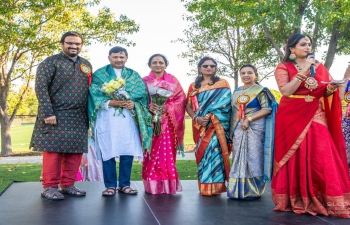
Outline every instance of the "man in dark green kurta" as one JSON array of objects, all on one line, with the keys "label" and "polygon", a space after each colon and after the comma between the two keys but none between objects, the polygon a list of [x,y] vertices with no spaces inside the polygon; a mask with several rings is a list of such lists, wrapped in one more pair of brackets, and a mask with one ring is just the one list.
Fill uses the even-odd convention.
[{"label": "man in dark green kurta", "polygon": [[[91,80],[91,63],[79,56],[83,43],[83,39],[80,34],[73,32],[66,32],[61,39],[62,52],[47,58],[38,66],[35,84],[35,90],[39,103],[38,114],[34,129],[30,146],[36,151],[43,151],[43,184],[44,190],[41,195],[48,199],[64,199],[62,193],[79,196],[84,196],[86,193],[74,186],[82,155],[88,149],[87,144],[88,120],[87,107],[88,91]],[[60,190],[58,190],[58,184],[60,184]]]}]

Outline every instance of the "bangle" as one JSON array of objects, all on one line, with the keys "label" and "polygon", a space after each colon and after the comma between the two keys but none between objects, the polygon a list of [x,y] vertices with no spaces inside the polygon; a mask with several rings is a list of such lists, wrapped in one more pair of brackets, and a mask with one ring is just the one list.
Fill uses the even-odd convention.
[{"label": "bangle", "polygon": [[306,79],[308,77],[306,75],[301,73],[297,73],[297,77],[298,75],[301,79],[302,77],[302,80]]},{"label": "bangle", "polygon": [[249,117],[247,118],[249,122],[252,122],[253,121],[252,117]]},{"label": "bangle", "polygon": [[302,80],[297,77],[293,78],[299,82],[302,82]]},{"label": "bangle", "polygon": [[195,121],[197,121],[195,120],[199,117],[196,115],[192,118],[194,122]]},{"label": "bangle", "polygon": [[307,80],[305,79],[304,78],[297,75],[295,78],[299,79],[301,82]]},{"label": "bangle", "polygon": [[330,84],[328,84],[327,87],[327,93],[334,93],[335,92],[337,88],[332,89],[330,88]]},{"label": "bangle", "polygon": [[198,115],[195,119],[195,122],[198,123],[198,117],[199,119]]}]

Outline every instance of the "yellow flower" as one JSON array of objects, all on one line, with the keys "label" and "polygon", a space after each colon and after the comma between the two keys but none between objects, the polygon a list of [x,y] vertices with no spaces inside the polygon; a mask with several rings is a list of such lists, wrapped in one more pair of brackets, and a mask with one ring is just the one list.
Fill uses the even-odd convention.
[{"label": "yellow flower", "polygon": [[124,86],[125,84],[125,80],[121,78],[116,79],[118,80],[112,80],[107,83],[104,84],[102,88],[104,92],[108,93],[106,94],[111,94],[116,91],[120,88]]}]

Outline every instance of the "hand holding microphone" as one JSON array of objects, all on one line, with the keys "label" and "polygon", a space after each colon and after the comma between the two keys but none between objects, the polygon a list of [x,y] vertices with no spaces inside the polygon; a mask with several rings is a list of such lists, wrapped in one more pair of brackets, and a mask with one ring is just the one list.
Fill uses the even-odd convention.
[{"label": "hand holding microphone", "polygon": [[310,72],[311,76],[314,76],[316,73],[314,64],[315,60],[315,58],[314,53],[310,52],[308,54],[307,52],[306,58],[309,62],[311,59]]}]

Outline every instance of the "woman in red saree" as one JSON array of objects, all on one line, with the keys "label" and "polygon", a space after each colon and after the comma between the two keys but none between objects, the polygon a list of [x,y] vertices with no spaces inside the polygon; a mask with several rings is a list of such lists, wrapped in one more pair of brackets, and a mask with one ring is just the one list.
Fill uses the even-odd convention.
[{"label": "woman in red saree", "polygon": [[[165,70],[168,64],[168,60],[162,54],[155,54],[150,57],[148,64],[151,69],[150,74],[143,79],[147,86],[152,99],[149,110],[155,115],[158,111],[160,119],[160,127],[159,134],[155,128],[152,140],[152,146],[150,152],[146,152],[144,158],[142,171],[142,175],[145,191],[151,194],[174,194],[183,190],[178,175],[176,168],[176,152],[179,151],[183,152],[184,148],[183,142],[184,134],[184,124],[186,97],[184,92],[179,82],[174,75],[168,74]],[[164,94],[163,103],[157,105],[155,98],[160,96]]]},{"label": "woman in red saree", "polygon": [[[311,49],[311,37],[301,34],[294,34],[289,39],[286,48],[286,54],[282,62],[276,68],[275,75],[279,88],[283,96],[276,115],[274,169],[272,181],[272,197],[276,206],[273,210],[282,211],[293,211],[299,214],[303,213],[328,215],[346,218],[350,218],[350,183],[347,171],[347,163],[344,139],[341,128],[341,103],[336,84],[324,84],[332,79],[327,69],[320,63],[315,62],[313,58],[308,55]],[[315,63],[315,74],[308,69]]]}]

